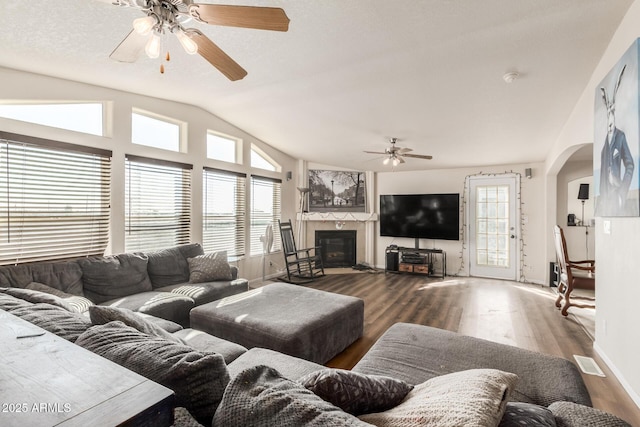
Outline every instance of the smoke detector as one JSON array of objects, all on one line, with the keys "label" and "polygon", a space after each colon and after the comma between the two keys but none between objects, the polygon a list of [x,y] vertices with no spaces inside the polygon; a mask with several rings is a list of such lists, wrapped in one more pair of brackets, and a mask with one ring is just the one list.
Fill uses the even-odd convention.
[{"label": "smoke detector", "polygon": [[519,73],[517,72],[508,72],[503,75],[503,80],[507,83],[511,83],[516,80],[519,76]]}]

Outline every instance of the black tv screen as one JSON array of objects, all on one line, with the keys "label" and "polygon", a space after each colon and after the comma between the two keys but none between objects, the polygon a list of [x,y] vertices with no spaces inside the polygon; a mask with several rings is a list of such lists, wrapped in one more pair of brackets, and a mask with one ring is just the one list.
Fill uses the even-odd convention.
[{"label": "black tv screen", "polygon": [[380,235],[384,236],[449,240],[460,240],[459,225],[460,214],[459,207],[459,194],[420,194],[380,195]]}]

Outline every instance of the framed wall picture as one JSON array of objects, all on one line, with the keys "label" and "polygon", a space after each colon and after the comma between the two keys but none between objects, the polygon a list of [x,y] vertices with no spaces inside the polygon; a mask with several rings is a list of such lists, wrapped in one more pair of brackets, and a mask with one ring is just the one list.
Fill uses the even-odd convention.
[{"label": "framed wall picture", "polygon": [[365,172],[325,170],[317,170],[309,169],[309,203],[308,207],[310,212],[332,212],[336,211],[351,212],[366,212],[365,193]]},{"label": "framed wall picture", "polygon": [[596,88],[595,101],[595,115],[594,154],[593,158],[594,170],[595,216],[605,217],[628,216],[640,216],[639,177],[640,140],[639,75],[638,59],[640,52],[640,39],[635,41],[618,62]]}]

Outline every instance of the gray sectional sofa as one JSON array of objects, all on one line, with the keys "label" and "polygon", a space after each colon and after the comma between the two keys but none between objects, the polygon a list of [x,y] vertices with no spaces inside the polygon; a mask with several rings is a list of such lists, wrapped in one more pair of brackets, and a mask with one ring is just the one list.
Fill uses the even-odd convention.
[{"label": "gray sectional sofa", "polygon": [[228,266],[228,275],[225,279],[198,283],[190,283],[189,259],[204,255],[203,247],[198,244],[186,244],[157,251],[128,253],[98,257],[90,257],[58,262],[44,262],[0,267],[0,287],[10,287],[49,291],[64,295],[76,296],[75,302],[84,297],[86,305],[97,304],[121,307],[175,322],[184,327],[189,327],[189,312],[194,307],[200,305],[248,290],[248,281],[237,277],[239,272],[235,266]]},{"label": "gray sectional sofa", "polygon": [[[373,380],[377,390],[381,384],[399,385],[408,393],[386,411],[377,406],[379,414],[400,410],[410,401],[421,398],[426,386],[445,382],[445,390],[456,389],[462,393],[460,398],[441,399],[436,406],[445,415],[459,412],[466,406],[477,407],[468,392],[479,381],[471,382],[458,374],[502,375],[496,397],[482,399],[498,418],[495,423],[470,423],[506,427],[522,424],[522,416],[547,420],[545,425],[561,427],[609,426],[629,427],[623,420],[591,407],[591,400],[578,368],[567,360],[421,325],[398,323],[388,329],[351,371],[333,370],[313,362],[263,348],[247,349],[238,344],[192,329],[185,329],[167,320],[156,319],[152,314],[163,314],[176,320],[176,312],[154,304],[156,295],[166,298],[191,298],[179,281],[185,279],[184,261],[198,246],[185,246],[145,255],[151,290],[140,287],[136,293],[124,295],[96,291],[99,287],[84,288],[86,265],[75,261],[75,267],[54,268],[52,263],[0,268],[0,286],[14,285],[23,288],[34,281],[48,279],[45,285],[76,295],[84,295],[105,306],[93,306],[87,315],[77,313],[54,298],[47,302],[36,302],[27,291],[0,292],[0,309],[7,311],[175,390],[177,404],[175,426],[297,426],[369,426],[378,414],[358,415],[341,406],[343,389],[333,386],[328,396],[315,389],[311,378],[341,374],[339,385],[344,385],[343,378],[353,376],[356,387]],[[132,255],[127,257],[106,258],[105,264],[116,264],[128,271],[140,256]],[[128,307],[138,311],[122,309],[118,302],[129,298]],[[361,400],[373,396],[370,391],[355,394]],[[214,297],[204,291],[198,296],[203,301]],[[233,281],[228,281],[221,292],[228,293]],[[389,390],[383,390],[382,397],[387,399]],[[33,291],[36,296],[42,297],[42,291]],[[171,273],[181,269],[181,275]]]}]

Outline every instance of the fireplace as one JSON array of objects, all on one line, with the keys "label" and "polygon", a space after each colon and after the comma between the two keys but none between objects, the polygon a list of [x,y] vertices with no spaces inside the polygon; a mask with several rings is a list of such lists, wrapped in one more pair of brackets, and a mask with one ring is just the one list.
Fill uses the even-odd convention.
[{"label": "fireplace", "polygon": [[315,230],[315,245],[320,247],[320,254],[325,268],[338,267],[351,267],[356,265],[356,246],[357,230]]}]

